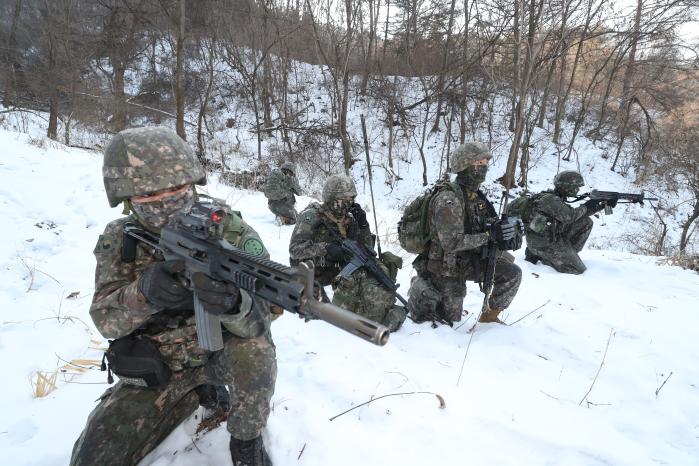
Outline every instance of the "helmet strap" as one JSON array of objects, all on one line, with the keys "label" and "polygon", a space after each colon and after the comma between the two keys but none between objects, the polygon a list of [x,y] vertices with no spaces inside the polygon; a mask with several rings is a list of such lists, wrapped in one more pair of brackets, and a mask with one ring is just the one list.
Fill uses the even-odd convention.
[{"label": "helmet strap", "polygon": [[123,202],[123,209],[122,214],[124,215],[128,215],[131,211],[131,204],[130,200],[126,199]]}]

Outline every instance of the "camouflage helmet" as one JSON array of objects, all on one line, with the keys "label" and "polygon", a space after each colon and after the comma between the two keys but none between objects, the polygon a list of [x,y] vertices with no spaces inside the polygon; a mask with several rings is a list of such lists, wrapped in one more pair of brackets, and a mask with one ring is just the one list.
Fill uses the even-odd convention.
[{"label": "camouflage helmet", "polygon": [[457,173],[464,170],[473,163],[484,158],[489,160],[493,157],[488,148],[485,144],[478,142],[467,142],[459,146],[450,153],[450,167],[452,173]]},{"label": "camouflage helmet", "polygon": [[331,203],[338,198],[349,197],[355,197],[357,193],[354,181],[349,176],[343,175],[332,175],[325,182],[322,195],[323,202],[327,204]]},{"label": "camouflage helmet", "polygon": [[283,170],[287,170],[291,172],[291,173],[295,175],[296,173],[296,165],[292,162],[285,162],[281,164],[280,169]]},{"label": "camouflage helmet", "polygon": [[556,190],[563,194],[572,196],[578,192],[579,188],[584,185],[584,180],[581,174],[576,171],[569,170],[560,172],[554,177],[553,183]]},{"label": "camouflage helmet", "polygon": [[188,144],[170,129],[162,127],[126,129],[114,136],[104,151],[103,170],[103,179],[110,206],[114,207],[126,199],[192,183],[202,185],[206,184],[206,173]]}]

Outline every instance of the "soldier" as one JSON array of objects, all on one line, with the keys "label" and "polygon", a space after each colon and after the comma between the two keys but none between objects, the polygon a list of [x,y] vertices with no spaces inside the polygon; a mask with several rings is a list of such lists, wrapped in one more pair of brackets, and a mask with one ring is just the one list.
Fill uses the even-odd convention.
[{"label": "soldier", "polygon": [[[578,254],[584,246],[592,229],[593,223],[590,217],[604,208],[604,204],[596,200],[589,200],[575,208],[565,203],[568,197],[575,197],[584,183],[583,177],[577,171],[562,171],[554,177],[554,190],[542,192],[531,197],[523,215],[526,227],[527,247],[525,251],[525,260],[535,264],[540,260],[561,273],[581,274],[587,269]],[[616,207],[616,200],[607,200],[606,204],[612,207]]]},{"label": "soldier", "polygon": [[[517,248],[512,241],[515,234],[513,225],[502,226],[497,220],[497,212],[479,188],[487,173],[487,165],[491,155],[487,147],[481,143],[470,142],[461,145],[450,154],[451,169],[456,175],[456,183],[442,183],[437,185],[428,205],[429,242],[413,263],[417,276],[412,279],[409,294],[409,307],[411,315],[416,322],[435,320],[450,324],[461,320],[467,280],[482,284],[486,263],[480,251],[492,240],[496,240],[501,251]],[[514,299],[521,281],[521,269],[502,255],[496,261],[494,286],[489,302],[489,310],[480,316],[480,322],[503,322],[497,317]]]},{"label": "soldier", "polygon": [[[347,278],[336,279],[337,275],[348,262],[348,258],[340,243],[341,237],[354,240],[373,251],[374,238],[370,230],[365,211],[354,201],[357,194],[353,179],[344,175],[333,175],[326,180],[323,190],[323,204],[312,203],[299,214],[299,221],[293,231],[289,247],[291,265],[310,259],[314,264],[315,278],[322,287],[332,285],[334,292],[332,303],[385,325],[392,331],[396,331],[407,317],[403,307],[395,305],[395,297],[362,267]],[[391,266],[397,274],[397,257],[389,253],[383,253],[382,261],[389,262],[388,266],[381,264],[386,273]],[[391,278],[395,281],[395,273]]]},{"label": "soldier", "polygon": [[[182,284],[177,275],[184,265],[181,261],[165,261],[157,250],[143,243],[137,243],[135,260],[122,253],[124,223],[135,222],[155,234],[180,213],[190,209],[198,195],[193,185],[206,183],[205,172],[188,145],[171,130],[164,128],[138,128],[119,132],[105,149],[103,168],[104,183],[110,207],[123,203],[131,215],[110,222],[99,239],[94,252],[96,257],[95,290],[90,314],[96,327],[105,338],[114,339],[109,346],[117,357],[110,360],[110,370],[116,372],[143,372],[142,378],[132,379],[125,377],[103,394],[74,446],[70,465],[135,465],[196,409],[199,393],[217,391],[215,386],[228,385],[231,404],[226,426],[231,435],[229,447],[234,466],[272,466],[260,436],[265,428],[276,377],[275,348],[271,338],[269,305],[231,285],[216,281],[201,273],[193,274],[193,287],[207,312],[220,315],[224,328],[224,349],[209,353],[198,346],[193,314],[193,292]],[[257,233],[232,211],[226,218],[226,240],[247,250],[267,254]]]},{"label": "soldier", "polygon": [[268,200],[268,206],[271,212],[275,214],[279,222],[283,225],[292,225],[296,223],[297,212],[294,207],[296,201],[294,195],[301,195],[302,192],[295,174],[297,169],[292,162],[285,162],[277,169],[272,170],[269,175],[263,189],[264,193]]}]

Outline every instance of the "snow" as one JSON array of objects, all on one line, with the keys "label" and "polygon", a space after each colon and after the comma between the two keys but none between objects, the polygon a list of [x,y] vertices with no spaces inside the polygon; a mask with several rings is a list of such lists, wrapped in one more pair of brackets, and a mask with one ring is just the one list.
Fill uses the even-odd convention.
[{"label": "snow", "polygon": [[[597,221],[589,247],[581,252],[588,269],[583,276],[561,275],[549,267],[523,262],[523,248],[515,254],[524,276],[520,291],[504,318],[512,326],[477,325],[459,384],[459,374],[474,321],[483,296],[471,282],[464,305],[471,313],[463,326],[433,328],[408,322],[380,349],[318,321],[305,322],[288,313],[273,323],[279,370],[265,441],[275,465],[439,464],[506,465],[536,464],[595,465],[699,465],[699,424],[697,310],[699,274],[663,264],[662,259],[608,248],[609,238],[639,227],[628,220],[643,213],[638,206],[629,206]],[[94,260],[91,251],[105,223],[121,215],[120,209],[108,209],[101,178],[101,154],[72,148],[17,132],[0,130],[0,180],[3,240],[0,244],[0,362],[4,380],[0,405],[0,447],[5,465],[67,465],[73,444],[106,384],[106,374],[95,369],[79,372],[66,362],[99,359],[106,343],[93,326],[88,313],[93,287]],[[226,425],[204,435],[195,435],[197,420],[192,416],[140,464],[170,466],[230,464]],[[258,230],[276,261],[287,263],[291,226],[277,227],[261,193],[232,189],[213,178],[205,191],[228,200]],[[418,173],[392,190],[377,182],[379,231],[384,247],[399,253],[391,228],[400,214],[399,206],[420,190]],[[34,398],[30,381],[40,371],[51,373],[58,368],[57,389],[42,398]],[[405,296],[412,273],[409,254],[403,253],[407,263],[398,276]],[[550,184],[551,164],[542,163],[536,174],[542,188]],[[613,175],[594,178],[598,189],[620,187]],[[333,416],[373,398],[397,393],[412,393],[379,399],[330,421]],[[594,159],[592,150],[580,153],[582,167]],[[499,173],[504,161],[500,156],[488,179]],[[368,189],[361,189],[360,202],[369,207]],[[301,197],[300,208],[314,199]],[[444,410],[435,394],[444,398]]]}]

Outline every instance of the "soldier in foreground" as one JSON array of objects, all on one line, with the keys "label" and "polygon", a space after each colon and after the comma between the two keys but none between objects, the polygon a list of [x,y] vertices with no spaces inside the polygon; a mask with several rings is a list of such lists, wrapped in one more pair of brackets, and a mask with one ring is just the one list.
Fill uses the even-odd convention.
[{"label": "soldier in foreground", "polygon": [[[326,180],[322,193],[323,203],[312,203],[300,214],[289,245],[290,261],[292,265],[302,261],[313,261],[315,268],[315,278],[322,287],[332,285],[334,292],[332,303],[355,313],[385,325],[392,331],[396,331],[402,324],[407,314],[403,307],[395,305],[396,297],[362,267],[348,277],[338,278],[337,276],[350,259],[340,243],[343,238],[354,240],[372,252],[374,239],[367,221],[366,212],[354,201],[357,194],[354,182],[350,177],[343,175],[333,175]],[[384,253],[382,258],[384,273],[391,268],[397,273],[399,266],[396,262],[397,257],[389,253]],[[392,278],[395,282],[395,273]]]},{"label": "soldier in foreground", "polygon": [[592,199],[575,208],[565,203],[568,198],[577,196],[579,189],[585,184],[582,175],[575,171],[562,171],[554,179],[554,190],[536,194],[529,199],[522,215],[526,226],[527,247],[525,251],[525,260],[535,264],[540,260],[560,273],[581,274],[587,269],[578,254],[585,245],[593,226],[593,222],[590,216],[604,209],[605,205],[612,207],[616,206],[616,199],[601,201]]},{"label": "soldier in foreground", "polygon": [[463,301],[466,294],[466,281],[476,281],[484,289],[483,279],[486,266],[486,259],[482,253],[490,241],[495,241],[501,253],[495,263],[494,283],[486,311],[481,314],[480,322],[502,322],[497,316],[509,306],[516,294],[522,278],[521,269],[501,252],[519,247],[513,237],[514,227],[507,225],[508,231],[504,231],[493,206],[479,188],[487,173],[487,165],[492,156],[485,145],[474,141],[459,146],[450,154],[450,167],[456,175],[456,183],[437,183],[428,202],[427,219],[429,227],[429,241],[413,263],[417,276],[412,279],[409,295],[409,309],[415,322],[438,321],[450,324],[461,320],[463,311]]},{"label": "soldier in foreground", "polygon": [[268,200],[268,206],[271,212],[275,214],[281,225],[292,225],[296,223],[297,213],[295,209],[295,195],[300,195],[302,192],[295,174],[297,169],[292,162],[285,162],[277,169],[271,171],[263,188],[264,194]]},{"label": "soldier in foreground", "polygon": [[[199,272],[192,277],[195,292],[207,312],[219,315],[226,331],[223,350],[211,352],[199,348],[193,314],[193,293],[176,277],[182,266],[181,261],[164,261],[159,252],[145,243],[137,243],[134,257],[126,259],[123,230],[126,222],[135,222],[155,235],[180,213],[191,209],[197,196],[194,185],[206,183],[205,173],[188,145],[171,130],[164,128],[141,128],[123,131],[115,136],[105,150],[103,172],[106,192],[111,208],[123,203],[132,214],[109,223],[94,249],[96,258],[95,291],[90,311],[94,324],[103,336],[111,340],[109,352],[117,354],[110,362],[110,371],[141,372],[141,378],[124,377],[102,395],[74,446],[70,465],[131,465],[139,462],[197,408],[200,393],[227,384],[231,395],[227,424],[230,435],[230,452],[234,466],[272,466],[262,440],[276,378],[276,356],[270,332],[270,314],[268,304],[229,284],[216,281]],[[225,239],[251,253],[267,254],[256,232],[236,214],[226,216]]]}]

